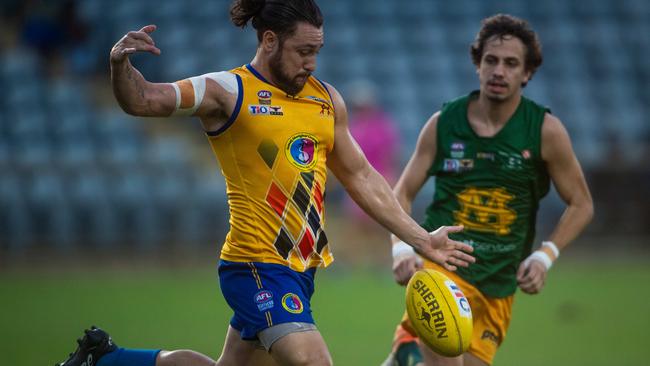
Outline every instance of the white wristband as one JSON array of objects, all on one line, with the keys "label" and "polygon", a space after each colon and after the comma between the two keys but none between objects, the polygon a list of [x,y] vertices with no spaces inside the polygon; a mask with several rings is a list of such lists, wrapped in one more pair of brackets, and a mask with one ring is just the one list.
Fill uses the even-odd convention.
[{"label": "white wristband", "polygon": [[559,257],[560,253],[559,249],[557,247],[554,242],[550,241],[543,241],[541,244],[542,247],[546,247],[550,249],[553,253],[556,259]]},{"label": "white wristband", "polygon": [[553,263],[553,262],[546,252],[542,252],[544,251],[537,250],[527,257],[524,261],[524,266],[527,267],[529,266],[531,261],[536,260],[540,262],[545,266],[546,270],[550,269]]},{"label": "white wristband", "polygon": [[409,255],[415,255],[416,253],[412,246],[409,245],[402,241],[401,241],[394,243],[392,247],[392,254],[393,258],[396,258],[400,256]]}]

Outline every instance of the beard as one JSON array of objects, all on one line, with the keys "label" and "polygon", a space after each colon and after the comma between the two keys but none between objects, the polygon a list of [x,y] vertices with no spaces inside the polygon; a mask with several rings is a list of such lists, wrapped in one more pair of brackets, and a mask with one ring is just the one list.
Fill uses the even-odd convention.
[{"label": "beard", "polygon": [[500,95],[485,93],[486,96],[488,100],[494,103],[501,103],[505,102],[508,98],[508,96],[504,95]]},{"label": "beard", "polygon": [[501,103],[505,102],[510,99],[512,95],[509,93],[510,91],[507,85],[503,86],[507,89],[506,90],[499,93],[492,92],[489,90],[490,86],[486,82],[486,84],[484,88],[484,93],[488,100],[494,103]]},{"label": "beard", "polygon": [[[269,72],[273,78],[273,82],[277,84],[277,86],[289,95],[297,95],[304,88],[307,78],[310,74],[309,73],[299,74],[292,78],[284,69],[284,65],[282,61],[282,57],[283,53],[281,44],[279,50],[272,55],[269,60]],[[296,79],[304,77],[304,81],[299,81]]]}]

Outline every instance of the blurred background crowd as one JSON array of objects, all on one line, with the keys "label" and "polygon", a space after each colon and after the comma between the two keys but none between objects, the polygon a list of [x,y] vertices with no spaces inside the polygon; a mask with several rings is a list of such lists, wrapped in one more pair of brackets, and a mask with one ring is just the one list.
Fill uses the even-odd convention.
[{"label": "blurred background crowd", "polygon": [[[163,55],[135,55],[131,60],[149,81],[173,81],[209,72],[230,69],[249,62],[258,43],[253,31],[234,28],[228,17],[229,0],[93,0],[73,1],[3,0],[0,22],[0,232],[0,261],[36,253],[69,253],[82,250],[110,251],[119,248],[148,252],[166,248],[219,248],[229,226],[224,181],[196,120],[190,118],[138,119],[121,112],[110,90],[108,55],[113,44],[124,34],[148,24],[159,25],[153,36]],[[393,184],[414,148],[419,130],[430,115],[446,101],[478,88],[477,76],[468,49],[484,17],[501,11],[525,18],[540,35],[545,62],[524,91],[527,96],[547,106],[566,124],[594,195],[596,217],[581,239],[590,249],[647,250],[650,233],[650,2],[643,0],[545,1],[323,0],[319,2],[325,17],[325,46],[319,56],[317,76],[339,88],[351,111],[351,129],[373,163]],[[344,236],[360,230],[378,232],[333,181],[329,187],[329,230],[342,230]],[[547,235],[564,208],[556,194],[551,194],[541,208],[539,232]],[[416,201],[415,215],[420,217],[434,189],[429,184]],[[355,220],[339,220],[339,216],[352,214]],[[349,243],[335,243],[335,252]]]}]

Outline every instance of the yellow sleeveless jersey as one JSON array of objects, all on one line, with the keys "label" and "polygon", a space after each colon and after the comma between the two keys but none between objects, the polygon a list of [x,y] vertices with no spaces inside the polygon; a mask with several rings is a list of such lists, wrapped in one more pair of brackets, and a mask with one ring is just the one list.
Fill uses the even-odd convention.
[{"label": "yellow sleeveless jersey", "polygon": [[230,216],[230,229],[221,252],[221,259],[239,262],[248,261],[283,264],[299,272],[317,266],[326,267],[333,259],[324,230],[324,196],[327,171],[326,158],[334,143],[334,110],[330,94],[322,82],[311,75],[298,96],[292,96],[268,83],[250,64],[230,71],[236,75],[239,91],[236,107],[229,121],[220,130],[208,133],[209,142],[219,162],[226,181]]}]

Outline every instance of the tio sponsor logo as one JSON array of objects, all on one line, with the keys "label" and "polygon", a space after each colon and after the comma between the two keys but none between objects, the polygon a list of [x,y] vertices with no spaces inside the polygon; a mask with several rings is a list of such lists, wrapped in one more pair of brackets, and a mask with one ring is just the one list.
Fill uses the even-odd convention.
[{"label": "tio sponsor logo", "polygon": [[249,105],[248,108],[250,114],[253,115],[262,115],[281,116],[283,115],[283,111],[281,106],[254,105]]}]

